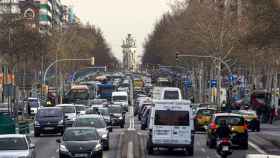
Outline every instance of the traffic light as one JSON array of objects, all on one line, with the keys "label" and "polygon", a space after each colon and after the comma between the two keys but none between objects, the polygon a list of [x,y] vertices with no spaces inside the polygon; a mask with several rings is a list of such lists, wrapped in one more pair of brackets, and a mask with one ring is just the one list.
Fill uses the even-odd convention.
[{"label": "traffic light", "polygon": [[179,60],[179,55],[180,54],[176,53],[176,62],[180,61]]}]

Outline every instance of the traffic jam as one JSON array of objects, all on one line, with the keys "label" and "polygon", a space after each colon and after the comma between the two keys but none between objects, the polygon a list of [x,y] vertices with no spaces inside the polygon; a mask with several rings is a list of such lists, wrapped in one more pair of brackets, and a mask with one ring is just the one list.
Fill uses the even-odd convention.
[{"label": "traffic jam", "polygon": [[[0,135],[0,157],[8,158],[12,157],[23,158],[40,158],[40,153],[35,154],[35,148],[39,148],[32,143],[31,138],[47,137],[54,134],[60,136],[56,141],[59,158],[73,158],[77,157],[92,158],[102,158],[104,152],[111,150],[110,142],[111,135],[117,129],[122,129],[126,130],[125,125],[128,124],[126,117],[132,116],[140,125],[138,130],[145,132],[146,136],[145,150],[148,156],[166,150],[171,152],[179,150],[183,152],[183,155],[194,156],[195,150],[196,133],[203,133],[206,137],[205,145],[210,149],[213,150],[222,158],[232,155],[236,148],[246,150],[249,148],[249,132],[260,132],[260,121],[255,111],[246,106],[230,111],[223,111],[216,104],[198,103],[194,103],[190,100],[184,99],[181,89],[172,85],[172,83],[168,78],[160,77],[154,79],[148,74],[129,74],[119,73],[107,74],[99,74],[90,79],[85,80],[81,82],[74,83],[63,98],[62,103],[54,105],[49,102],[46,107],[38,103],[38,106],[32,110],[34,135],[14,134]],[[229,130],[229,135],[221,137],[220,130],[226,124]]]}]

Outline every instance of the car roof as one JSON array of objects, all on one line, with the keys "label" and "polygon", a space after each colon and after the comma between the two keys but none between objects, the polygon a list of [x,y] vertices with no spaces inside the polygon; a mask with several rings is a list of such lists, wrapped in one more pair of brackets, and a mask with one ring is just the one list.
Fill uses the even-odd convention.
[{"label": "car roof", "polygon": [[204,107],[200,107],[196,109],[198,110],[196,111],[201,110],[218,110],[214,108]]},{"label": "car roof", "polygon": [[214,114],[215,117],[226,116],[232,116],[243,117],[243,116],[239,114],[229,113],[218,113]]},{"label": "car roof", "polygon": [[26,136],[22,134],[4,134],[2,135],[1,133],[0,138],[25,138]]},{"label": "car roof", "polygon": [[47,110],[50,109],[59,109],[60,111],[61,107],[40,107],[39,109]]},{"label": "car roof", "polygon": [[74,106],[81,106],[85,107],[85,105],[81,104],[74,104]]},{"label": "car roof", "polygon": [[79,115],[78,118],[100,118],[102,117],[98,114],[86,114],[82,115]]},{"label": "car roof", "polygon": [[127,92],[121,91],[119,92],[112,92],[112,96],[118,96],[123,95],[121,96],[126,95],[127,96],[128,95]]},{"label": "car roof", "polygon": [[72,104],[59,104],[55,106],[59,107],[72,106],[74,107],[76,105]]},{"label": "car roof", "polygon": [[96,129],[93,127],[68,127],[67,129],[66,127],[66,132],[68,130],[81,129]]}]

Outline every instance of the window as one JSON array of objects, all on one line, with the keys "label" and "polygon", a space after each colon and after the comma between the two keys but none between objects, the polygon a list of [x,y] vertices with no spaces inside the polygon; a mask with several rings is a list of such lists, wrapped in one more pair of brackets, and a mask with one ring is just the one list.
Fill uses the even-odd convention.
[{"label": "window", "polygon": [[25,138],[0,138],[0,151],[3,150],[27,150],[28,148],[28,146]]},{"label": "window", "polygon": [[155,113],[155,125],[170,126],[189,126],[189,112],[187,111],[179,111],[161,110],[156,110]]},{"label": "window", "polygon": [[164,94],[164,99],[169,99],[174,100],[179,99],[179,95],[178,91],[165,91]]},{"label": "window", "polygon": [[113,97],[113,101],[127,101],[127,96],[113,96],[112,99]]},{"label": "window", "polygon": [[63,114],[61,110],[57,109],[40,109],[38,112],[37,116],[42,117],[56,117],[64,115]]},{"label": "window", "polygon": [[63,106],[62,109],[64,113],[75,113],[75,107],[73,106]]},{"label": "window", "polygon": [[63,138],[64,141],[84,141],[97,140],[98,138],[98,134],[96,130],[94,129],[69,129],[65,131]]},{"label": "window", "polygon": [[219,125],[221,122],[221,120],[225,120],[228,125],[236,126],[240,126],[244,125],[244,119],[242,117],[236,116],[218,116],[220,117],[216,117],[215,122],[215,123]]},{"label": "window", "polygon": [[106,126],[106,124],[103,119],[97,118],[79,118],[75,121],[74,126],[75,127],[90,127],[101,128],[105,128]]},{"label": "window", "polygon": [[202,110],[198,110],[197,115],[201,115],[212,116],[215,112],[215,110],[211,109],[200,109]]}]

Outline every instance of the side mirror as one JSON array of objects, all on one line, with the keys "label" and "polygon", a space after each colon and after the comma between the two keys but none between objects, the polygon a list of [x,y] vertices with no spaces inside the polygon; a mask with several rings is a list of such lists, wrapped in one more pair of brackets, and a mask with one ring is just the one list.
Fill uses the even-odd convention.
[{"label": "side mirror", "polygon": [[35,149],[35,145],[34,144],[30,144],[30,149]]},{"label": "side mirror", "polygon": [[56,139],[56,142],[60,144],[61,142],[61,140],[60,139]]},{"label": "side mirror", "polygon": [[123,111],[122,114],[125,115],[126,113],[126,111]]},{"label": "side mirror", "polygon": [[65,115],[64,114],[64,119],[67,119],[69,117]]}]

